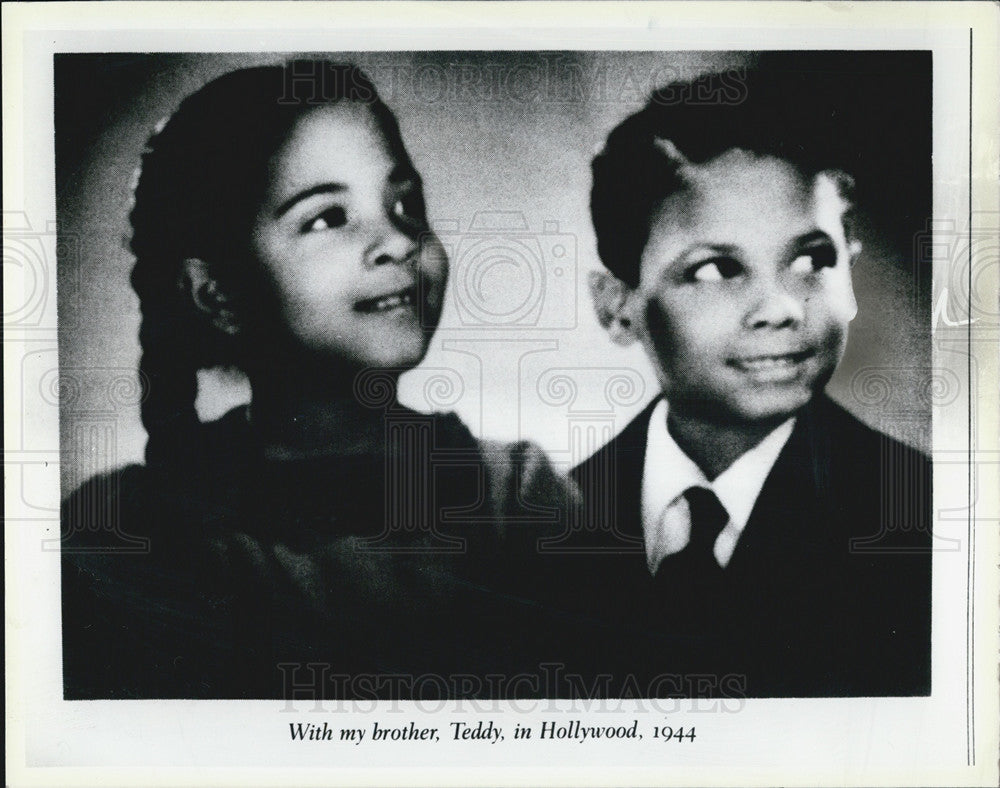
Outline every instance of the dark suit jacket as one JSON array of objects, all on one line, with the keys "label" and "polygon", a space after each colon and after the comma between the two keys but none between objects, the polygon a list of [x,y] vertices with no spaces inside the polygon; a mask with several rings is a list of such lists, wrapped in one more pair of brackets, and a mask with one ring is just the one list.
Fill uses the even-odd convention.
[{"label": "dark suit jacket", "polygon": [[654,402],[613,440],[571,473],[582,489],[587,512],[579,526],[541,548],[561,555],[565,606],[580,627],[574,648],[563,649],[565,669],[587,694],[658,696],[908,696],[930,694],[931,466],[925,455],[865,426],[825,396],[819,396],[799,415],[794,431],[766,481],[728,567],[718,596],[706,600],[649,575],[644,558],[641,516],[641,487],[648,425]]}]

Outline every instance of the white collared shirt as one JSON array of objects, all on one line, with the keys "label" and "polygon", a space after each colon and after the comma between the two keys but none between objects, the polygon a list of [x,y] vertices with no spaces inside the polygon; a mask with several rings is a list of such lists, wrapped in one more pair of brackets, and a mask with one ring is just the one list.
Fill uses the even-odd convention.
[{"label": "white collared shirt", "polygon": [[727,566],[767,477],[794,429],[795,418],[791,418],[773,431],[755,447],[741,456],[711,483],[700,469],[675,442],[667,428],[668,405],[664,398],[654,407],[649,424],[642,484],[642,516],[648,568],[653,575],[664,557],[679,551],[687,545],[690,532],[690,519],[685,498],[665,517],[666,508],[693,485],[713,490],[730,519],[715,541],[713,552],[721,567]]}]

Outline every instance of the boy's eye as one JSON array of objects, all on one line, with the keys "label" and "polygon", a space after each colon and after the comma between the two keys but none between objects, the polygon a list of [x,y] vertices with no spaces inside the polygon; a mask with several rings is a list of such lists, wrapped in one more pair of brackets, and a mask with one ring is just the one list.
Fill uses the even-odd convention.
[{"label": "boy's eye", "polygon": [[798,274],[807,274],[814,273],[826,267],[834,267],[837,262],[837,252],[831,245],[824,245],[810,248],[799,253],[790,264],[791,272]]},{"label": "boy's eye", "polygon": [[742,272],[742,265],[731,257],[715,257],[704,260],[689,268],[686,273],[686,278],[691,281],[708,282],[716,282],[734,278]]},{"label": "boy's eye", "polygon": [[346,210],[341,206],[334,206],[325,210],[316,217],[305,224],[303,228],[303,232],[313,232],[342,227],[347,223]]}]

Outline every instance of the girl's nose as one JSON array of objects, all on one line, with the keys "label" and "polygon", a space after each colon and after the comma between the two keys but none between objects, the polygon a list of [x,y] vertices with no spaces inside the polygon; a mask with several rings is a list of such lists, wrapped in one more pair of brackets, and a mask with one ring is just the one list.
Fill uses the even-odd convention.
[{"label": "girl's nose", "polygon": [[419,246],[419,241],[415,235],[404,230],[390,220],[386,220],[380,227],[378,234],[374,242],[367,251],[366,258],[369,265],[374,267],[386,264],[412,263],[416,256]]},{"label": "girl's nose", "polygon": [[805,318],[804,304],[801,298],[777,281],[773,280],[763,284],[753,300],[751,309],[747,312],[744,322],[745,326],[752,329],[769,328],[785,328],[798,326]]}]

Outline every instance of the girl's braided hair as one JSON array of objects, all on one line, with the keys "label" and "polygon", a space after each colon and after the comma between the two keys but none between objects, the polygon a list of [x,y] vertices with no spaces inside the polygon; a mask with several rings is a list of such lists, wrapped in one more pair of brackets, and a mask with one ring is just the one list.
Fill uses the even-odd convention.
[{"label": "girl's braided hair", "polygon": [[138,371],[148,388],[141,415],[149,440],[145,457],[150,465],[176,460],[199,423],[195,408],[198,369],[219,365],[240,365],[241,350],[235,339],[216,329],[196,307],[182,285],[185,259],[194,257],[210,262],[214,276],[254,301],[254,288],[267,287],[248,253],[252,223],[266,187],[268,164],[299,117],[314,107],[346,100],[368,105],[399,160],[408,162],[396,119],[365,74],[357,66],[310,60],[296,60],[283,65],[249,68],[222,75],[185,99],[170,119],[151,138],[143,155],[131,213],[131,249],[136,259],[130,281],[140,300],[142,319],[139,336],[142,354]]}]

